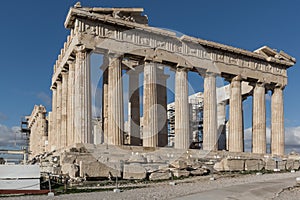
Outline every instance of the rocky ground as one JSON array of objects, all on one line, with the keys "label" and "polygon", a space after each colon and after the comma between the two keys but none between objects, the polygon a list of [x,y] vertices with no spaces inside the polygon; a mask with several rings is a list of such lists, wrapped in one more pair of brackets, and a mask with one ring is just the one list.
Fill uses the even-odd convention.
[{"label": "rocky ground", "polygon": [[[68,199],[72,200],[97,199],[105,199],[109,200],[118,199],[172,199],[183,198],[186,196],[194,194],[201,196],[201,193],[213,190],[218,190],[226,187],[235,186],[240,186],[246,184],[254,185],[259,182],[267,182],[271,183],[283,179],[290,178],[290,183],[286,185],[277,192],[272,195],[271,199],[279,200],[288,199],[295,200],[300,198],[300,189],[296,187],[290,187],[296,185],[296,177],[300,177],[300,171],[295,173],[281,173],[277,174],[251,175],[230,175],[223,176],[217,175],[215,180],[210,180],[211,176],[197,177],[181,180],[176,180],[176,185],[170,185],[169,181],[146,185],[148,187],[129,190],[125,190],[120,193],[115,193],[112,191],[99,192],[85,193],[61,195],[53,197],[41,196],[31,196],[11,197],[7,197],[4,199],[11,200],[16,199],[20,200],[35,199]],[[214,199],[213,193],[211,199]],[[243,197],[238,199],[244,199]]]}]

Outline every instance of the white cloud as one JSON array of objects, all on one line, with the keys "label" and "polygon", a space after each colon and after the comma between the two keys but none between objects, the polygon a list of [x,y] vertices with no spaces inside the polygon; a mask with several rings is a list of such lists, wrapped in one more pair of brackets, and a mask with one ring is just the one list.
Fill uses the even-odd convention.
[{"label": "white cloud", "polygon": [[25,138],[26,137],[19,132],[20,128],[21,127],[10,127],[12,128],[0,124],[0,149],[7,148],[18,148],[24,146],[26,141]]},{"label": "white cloud", "polygon": [[[300,126],[296,127],[289,127],[285,128],[285,153],[287,153],[287,154],[292,151],[295,151],[300,153]],[[251,151],[252,141],[252,127],[245,129],[244,132],[245,151],[249,152]],[[271,131],[269,127],[266,128],[267,140],[267,147],[271,146],[270,145],[270,143]]]},{"label": "white cloud", "polygon": [[292,151],[300,152],[300,126],[296,126],[298,127],[287,127],[285,130],[285,139],[286,153],[288,153]]}]

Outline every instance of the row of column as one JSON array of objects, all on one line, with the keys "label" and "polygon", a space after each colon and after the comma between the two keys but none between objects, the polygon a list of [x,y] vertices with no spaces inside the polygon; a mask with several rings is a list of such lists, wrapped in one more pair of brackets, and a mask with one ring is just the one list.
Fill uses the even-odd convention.
[{"label": "row of column", "polygon": [[50,126],[48,144],[48,150],[58,150],[77,143],[91,143],[91,122],[90,83],[90,70],[88,58],[88,52],[82,46],[77,48],[75,54],[75,59],[67,62],[65,67],[51,89],[52,89],[52,111],[49,116]]},{"label": "row of column", "polygon": [[[230,88],[229,111],[229,127],[228,150],[232,152],[244,152],[243,121],[242,96],[241,85],[242,78],[239,75],[231,79]],[[216,80],[216,75],[207,73],[204,79],[204,108],[203,113],[204,117],[203,132],[203,150],[217,150],[218,139],[217,126],[217,119],[216,88],[215,84]],[[264,83],[257,83],[254,85],[253,96],[253,101],[252,142],[252,153],[266,153],[266,112],[265,93],[266,91]],[[271,101],[271,154],[282,155],[284,154],[284,130],[283,95],[283,87],[277,85],[273,90]]]},{"label": "row of column", "polygon": [[[53,86],[53,101],[51,117],[52,124],[49,136],[49,145],[54,149],[62,148],[75,143],[91,143],[91,115],[90,70],[87,50],[79,47],[76,52],[74,61],[68,61],[68,66]],[[157,63],[146,62],[144,66],[144,95],[143,136],[141,141],[140,129],[139,89],[129,89],[130,94],[130,143],[134,145],[142,145],[148,147],[165,146],[167,142],[167,124],[158,118],[162,116],[158,107],[159,103],[166,109],[166,95],[166,87],[159,87],[165,83],[166,78]],[[124,140],[123,135],[124,125],[122,69],[122,60],[118,55],[108,54],[108,68],[104,70],[103,79],[103,117],[104,143],[116,145],[122,145]],[[188,149],[190,144],[190,136],[187,69],[178,67],[175,76],[175,108],[176,112],[175,123],[175,148],[182,149]],[[203,145],[203,150],[218,150],[218,132],[217,128],[218,122],[216,95],[216,74],[207,72],[204,78]],[[230,88],[229,131],[228,150],[234,152],[240,152],[244,151],[243,140],[243,120],[241,86],[242,79],[239,75],[231,79]],[[257,83],[254,88],[253,95],[253,153],[266,153],[266,119],[265,96],[265,86],[261,83]],[[271,111],[272,115],[271,128],[271,143],[272,153],[280,155],[284,153],[283,96],[281,86],[273,89]],[[129,73],[130,86],[139,81],[139,73]]]},{"label": "row of column", "polygon": [[[158,103],[158,96],[165,94],[165,91],[158,93],[159,79],[157,77],[159,68],[156,63],[145,63],[144,68],[144,104],[143,127],[143,140],[141,140],[140,131],[140,123],[139,94],[138,89],[130,87],[139,81],[139,74],[133,70],[129,74],[129,90],[130,98],[129,102],[130,144],[135,145],[141,145],[149,147],[153,147],[160,146],[159,141],[164,141],[165,147],[167,140],[167,134],[164,139],[160,138],[159,129],[160,115],[157,108]],[[123,115],[121,69],[121,62],[119,58],[115,58],[109,62],[108,79],[108,95],[106,94],[105,89],[107,82],[104,83],[104,98],[108,97],[109,100],[104,101],[104,112],[108,114],[108,124],[104,115],[104,133],[111,133],[107,136],[113,140],[107,142],[110,144],[120,145],[123,141],[123,122]],[[190,144],[189,107],[188,98],[188,83],[187,74],[188,70],[185,68],[177,68],[175,78],[175,109],[177,114],[175,118],[175,148],[182,149],[188,149]],[[218,124],[216,94],[216,74],[212,73],[206,73],[204,80],[204,108],[203,113],[204,117],[203,132],[203,150],[218,150],[218,140],[219,136],[217,126]],[[230,124],[229,129],[228,150],[234,152],[244,152],[243,119],[241,87],[242,78],[239,75],[231,79],[230,88],[230,101],[229,118]],[[257,83],[254,88],[253,95],[253,153],[266,153],[266,119],[265,96],[265,88],[263,84]],[[280,155],[284,154],[283,107],[282,88],[275,87],[272,96],[272,153]]]},{"label": "row of column", "polygon": [[[167,75],[163,74],[163,68],[159,68],[157,63],[146,62],[143,69],[144,71],[144,93],[143,100],[144,104],[143,111],[143,133],[142,137],[140,128],[141,124],[140,117],[140,105],[139,82],[139,70],[128,70],[129,80],[129,106],[128,110],[129,118],[129,143],[132,145],[141,145],[148,147],[166,146],[168,141],[167,126],[167,119],[166,114],[167,110],[166,83]],[[124,129],[123,125],[124,121],[123,104],[122,65],[121,58],[115,55],[107,55],[108,61],[108,68],[104,70],[103,77],[103,118],[104,142],[113,145],[122,145],[124,141],[123,134]]]}]

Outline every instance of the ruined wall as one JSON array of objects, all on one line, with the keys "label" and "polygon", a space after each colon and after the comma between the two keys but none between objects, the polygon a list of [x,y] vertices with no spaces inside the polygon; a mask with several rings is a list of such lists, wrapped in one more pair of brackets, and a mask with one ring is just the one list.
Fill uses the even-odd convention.
[{"label": "ruined wall", "polygon": [[28,118],[28,127],[30,130],[29,146],[29,150],[30,154],[29,153],[29,158],[33,158],[36,155],[45,152],[48,140],[48,120],[46,116],[46,109],[45,107],[41,105],[39,106],[35,105],[31,115]]}]

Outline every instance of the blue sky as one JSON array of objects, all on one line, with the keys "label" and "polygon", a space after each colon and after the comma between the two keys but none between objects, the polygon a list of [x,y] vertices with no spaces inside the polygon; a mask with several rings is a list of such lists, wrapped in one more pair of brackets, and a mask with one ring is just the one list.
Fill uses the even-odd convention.
[{"label": "blue sky", "polygon": [[[51,94],[49,89],[53,66],[68,33],[63,24],[69,8],[74,5],[77,1],[65,0],[59,0],[43,1],[37,0],[21,1],[12,0],[8,1],[1,1],[1,7],[0,18],[1,22],[0,35],[1,41],[0,58],[0,145],[12,139],[11,135],[15,132],[14,126],[19,126],[21,116],[30,114],[35,104],[42,104],[51,110]],[[252,51],[264,45],[284,51],[299,60],[300,46],[300,25],[299,21],[300,1],[294,0],[281,1],[267,0],[254,0],[250,1],[232,0],[227,1],[223,0],[190,0],[182,1],[166,0],[162,1],[132,0],[128,1],[116,0],[82,0],[81,5],[91,7],[143,7],[149,18],[149,24],[153,26],[171,29],[185,34],[234,46]],[[285,125],[287,129],[286,136],[293,136],[294,145],[300,144],[300,108],[299,104],[300,96],[298,92],[298,78],[300,74],[299,63],[288,70],[289,82],[285,90]],[[251,117],[246,116],[246,128],[251,127]],[[244,109],[251,109],[249,101],[248,99]]]}]

